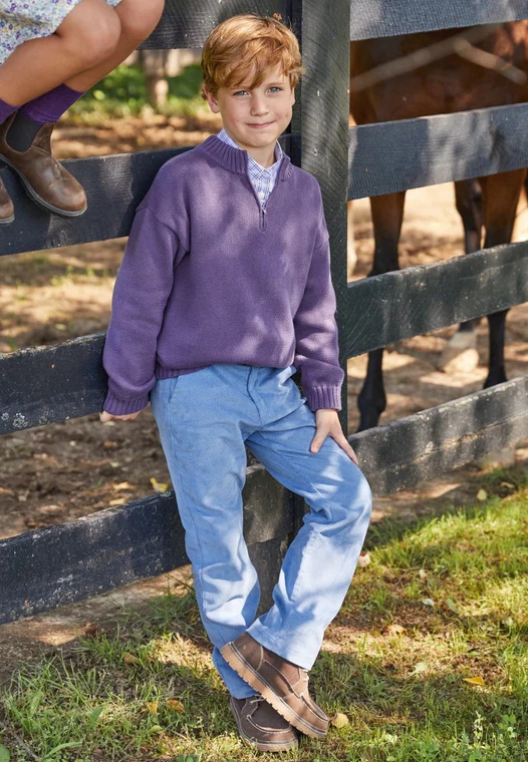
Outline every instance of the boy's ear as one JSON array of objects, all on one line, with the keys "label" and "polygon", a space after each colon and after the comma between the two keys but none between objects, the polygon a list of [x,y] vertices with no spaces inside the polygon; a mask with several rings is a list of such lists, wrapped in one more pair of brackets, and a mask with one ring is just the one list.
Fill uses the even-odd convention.
[{"label": "boy's ear", "polygon": [[205,87],[203,87],[203,92],[211,109],[212,113],[220,113],[220,108],[218,104],[217,100],[213,94]]}]

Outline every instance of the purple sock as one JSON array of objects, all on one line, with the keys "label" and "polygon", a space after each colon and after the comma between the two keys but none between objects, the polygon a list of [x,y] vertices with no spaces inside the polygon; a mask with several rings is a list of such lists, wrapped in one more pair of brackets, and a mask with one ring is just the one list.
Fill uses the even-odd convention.
[{"label": "purple sock", "polygon": [[26,117],[39,124],[43,124],[49,122],[56,122],[68,108],[80,98],[84,93],[72,89],[63,84],[23,105],[19,111]]},{"label": "purple sock", "polygon": [[19,107],[15,106],[12,106],[0,98],[0,124],[4,122],[11,114],[18,110]]}]

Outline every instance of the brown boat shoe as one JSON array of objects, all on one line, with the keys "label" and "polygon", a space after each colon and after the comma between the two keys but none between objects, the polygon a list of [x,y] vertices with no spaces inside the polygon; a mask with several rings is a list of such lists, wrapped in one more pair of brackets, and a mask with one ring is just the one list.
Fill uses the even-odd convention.
[{"label": "brown boat shoe", "polygon": [[42,125],[38,131],[30,147],[24,152],[17,151],[8,144],[6,137],[10,127],[16,116],[16,112],[0,125],[0,159],[17,173],[29,197],[39,206],[58,215],[69,217],[75,217],[83,214],[87,208],[86,194],[81,184],[53,156],[51,150],[51,136],[55,123],[49,122]]},{"label": "brown boat shoe", "polygon": [[246,632],[233,642],[227,644],[221,650],[221,654],[232,668],[296,729],[309,736],[316,738],[323,738],[328,731],[329,718],[310,696],[308,689],[308,672],[264,648]]},{"label": "brown boat shoe", "polygon": [[1,178],[0,176],[0,224],[9,224],[13,222],[15,218],[14,211],[14,206]]},{"label": "brown boat shoe", "polygon": [[289,723],[260,696],[255,696],[250,698],[238,699],[231,697],[230,704],[241,736],[245,742],[261,751],[275,752],[286,751],[297,748],[298,740],[296,733]]}]

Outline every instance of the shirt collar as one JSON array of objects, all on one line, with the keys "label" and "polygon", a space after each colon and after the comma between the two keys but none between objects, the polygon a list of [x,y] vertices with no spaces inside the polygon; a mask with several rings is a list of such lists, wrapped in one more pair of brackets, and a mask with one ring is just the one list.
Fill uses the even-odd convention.
[{"label": "shirt collar", "polygon": [[[280,145],[277,140],[274,152],[274,156],[275,160],[274,164],[266,168],[261,165],[248,154],[248,161],[253,170],[261,174],[266,174],[264,173],[272,174],[274,170],[278,169],[278,166],[282,160],[284,153]],[[218,133],[217,137],[225,143],[239,150],[243,150],[227,133],[223,127],[222,130]]]}]

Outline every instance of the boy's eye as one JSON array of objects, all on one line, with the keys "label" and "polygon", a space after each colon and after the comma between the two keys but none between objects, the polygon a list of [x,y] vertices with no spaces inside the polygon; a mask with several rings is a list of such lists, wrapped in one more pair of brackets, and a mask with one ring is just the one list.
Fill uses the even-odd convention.
[{"label": "boy's eye", "polygon": [[[239,91],[235,91],[232,96],[240,96],[247,95],[249,91],[245,90],[241,90]],[[280,92],[284,89],[283,88],[279,86],[273,86],[269,88],[270,93],[271,92]]]}]

